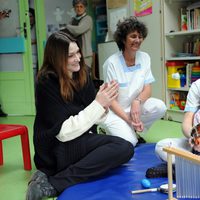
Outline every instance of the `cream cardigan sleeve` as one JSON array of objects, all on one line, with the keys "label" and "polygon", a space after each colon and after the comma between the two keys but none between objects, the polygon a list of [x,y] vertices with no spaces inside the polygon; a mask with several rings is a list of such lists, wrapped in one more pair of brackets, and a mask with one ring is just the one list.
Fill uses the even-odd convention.
[{"label": "cream cardigan sleeve", "polygon": [[59,133],[56,137],[59,141],[64,142],[72,140],[80,136],[84,133],[97,122],[98,122],[101,117],[104,116],[105,110],[95,99],[94,101],[83,110],[78,113],[77,115],[69,117],[68,119],[63,122],[61,129]]}]

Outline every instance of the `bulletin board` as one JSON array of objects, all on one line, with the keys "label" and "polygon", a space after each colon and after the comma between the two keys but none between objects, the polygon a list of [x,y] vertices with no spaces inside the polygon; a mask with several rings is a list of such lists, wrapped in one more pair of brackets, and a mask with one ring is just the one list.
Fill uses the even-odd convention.
[{"label": "bulletin board", "polygon": [[127,5],[128,1],[129,0],[119,0],[121,1],[117,0],[107,0],[107,8],[110,9],[119,8]]}]

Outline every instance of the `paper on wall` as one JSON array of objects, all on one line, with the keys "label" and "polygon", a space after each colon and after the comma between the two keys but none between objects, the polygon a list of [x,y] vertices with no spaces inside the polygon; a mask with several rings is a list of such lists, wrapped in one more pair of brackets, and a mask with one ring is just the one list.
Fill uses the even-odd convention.
[{"label": "paper on wall", "polygon": [[113,9],[109,9],[110,16],[109,19],[110,19],[109,22],[109,26],[110,32],[113,34],[114,33],[116,29],[116,25],[120,19],[121,21],[125,18],[126,18],[128,13],[127,12],[127,7],[122,7],[124,8]]}]

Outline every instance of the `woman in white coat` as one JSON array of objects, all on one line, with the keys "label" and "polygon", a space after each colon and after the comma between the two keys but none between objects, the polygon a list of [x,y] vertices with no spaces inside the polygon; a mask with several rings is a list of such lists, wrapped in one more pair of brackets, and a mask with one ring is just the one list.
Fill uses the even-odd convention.
[{"label": "woman in white coat", "polygon": [[114,35],[115,42],[117,43],[119,50],[118,52],[110,56],[105,62],[103,66],[104,74],[104,81],[109,82],[112,80],[116,80],[119,84],[119,97],[112,103],[110,111],[106,120],[102,126],[106,131],[107,134],[118,136],[131,142],[135,146],[138,142],[138,133],[147,130],[153,123],[155,121],[163,117],[166,110],[166,106],[161,100],[151,97],[151,83],[155,81],[151,71],[151,63],[150,56],[146,53],[139,50],[140,46],[147,35],[148,31],[146,26],[135,17],[132,16],[117,24],[117,29]]}]

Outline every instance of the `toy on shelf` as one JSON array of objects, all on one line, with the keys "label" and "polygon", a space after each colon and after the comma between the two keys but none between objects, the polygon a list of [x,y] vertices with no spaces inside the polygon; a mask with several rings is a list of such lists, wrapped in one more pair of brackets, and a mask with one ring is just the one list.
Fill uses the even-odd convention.
[{"label": "toy on shelf", "polygon": [[170,93],[170,109],[175,110],[184,110],[185,108],[187,93],[182,91],[174,91]]},{"label": "toy on shelf", "polygon": [[199,62],[195,62],[194,66],[192,67],[191,78],[191,83],[195,81],[200,78],[200,66]]},{"label": "toy on shelf", "polygon": [[[166,61],[167,73],[168,73],[167,78],[167,84],[168,88],[178,88],[183,87],[185,86],[186,82],[186,77],[184,77],[182,76],[182,81],[184,81],[185,82],[181,84],[181,75],[184,75],[186,74],[185,70],[186,72],[185,62],[179,61],[168,61],[167,63]],[[183,84],[184,86],[182,86]]]},{"label": "toy on shelf", "polygon": [[170,100],[171,98],[170,103],[170,109],[176,110],[180,110],[180,106],[179,108],[180,102],[180,96],[179,92],[171,92],[170,97],[171,95]]}]

